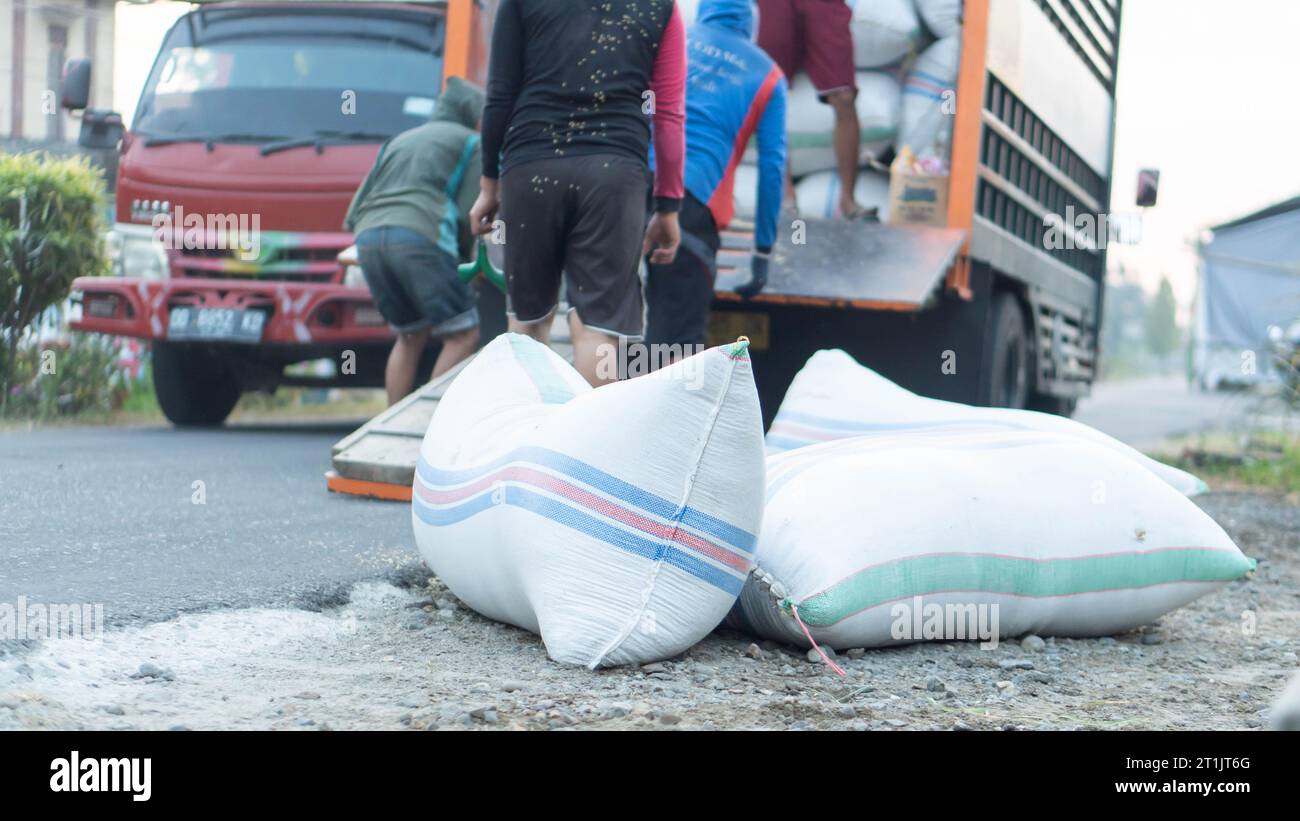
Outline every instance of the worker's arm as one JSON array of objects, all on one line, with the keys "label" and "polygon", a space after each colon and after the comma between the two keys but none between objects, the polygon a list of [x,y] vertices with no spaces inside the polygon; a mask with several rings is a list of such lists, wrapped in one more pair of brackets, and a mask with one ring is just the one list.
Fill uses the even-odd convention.
[{"label": "worker's arm", "polygon": [[685,28],[675,3],[658,49],[652,75],[655,170],[654,189],[656,212],[677,212],[684,194],[685,117],[686,43]]},{"label": "worker's arm", "polygon": [[499,159],[509,121],[523,84],[523,67],[525,44],[518,0],[501,0],[493,27],[485,105],[482,117],[482,176],[495,180],[499,175]]},{"label": "worker's arm", "polygon": [[751,280],[736,289],[737,293],[747,299],[757,295],[767,284],[771,250],[775,243],[784,188],[787,146],[786,141],[786,111],[787,83],[777,66],[770,69],[776,76],[757,128],[758,158],[757,205],[753,255],[751,259]]},{"label": "worker's arm", "polygon": [[473,231],[470,219],[470,212],[480,192],[480,179],[482,171],[482,161],[481,140],[479,135],[472,135],[470,139],[472,146],[471,153],[465,167],[458,191],[453,193],[458,216],[458,236],[463,240],[468,238],[471,242],[462,242],[463,255],[468,254],[472,244]]},{"label": "worker's arm", "polygon": [[[783,193],[787,151],[786,136],[786,113],[787,81],[782,77],[777,80],[757,126],[758,167],[756,220],[755,229],[755,250],[764,254],[770,253],[775,241]],[[773,67],[773,72],[779,72],[779,68]]]},{"label": "worker's arm", "polygon": [[470,230],[477,235],[490,231],[499,207],[499,171],[500,157],[508,125],[523,84],[523,65],[525,46],[521,16],[517,0],[501,0],[494,23],[490,50],[489,73],[481,130],[481,174],[478,197],[469,212]]}]

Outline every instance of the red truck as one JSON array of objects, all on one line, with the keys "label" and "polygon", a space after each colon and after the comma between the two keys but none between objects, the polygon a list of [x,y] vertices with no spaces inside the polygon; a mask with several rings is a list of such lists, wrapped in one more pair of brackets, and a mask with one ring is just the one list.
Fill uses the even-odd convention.
[{"label": "red truck", "polygon": [[[391,333],[374,306],[358,267],[338,261],[353,239],[341,226],[348,204],[386,138],[427,121],[446,76],[457,74],[482,82],[486,50],[481,15],[493,13],[495,4],[464,0],[405,2],[207,2],[181,17],[168,33],[155,60],[129,130],[115,112],[84,110],[81,143],[89,148],[118,148],[115,219],[108,241],[116,276],[77,279],[73,291],[82,308],[73,329],[151,340],[156,395],[166,418],[179,425],[220,425],[243,392],[290,384],[361,387],[380,386]],[[86,109],[90,63],[75,60],[64,75],[63,105],[72,110]],[[291,364],[323,358],[337,363],[332,377],[289,376],[284,370]]]},{"label": "red truck", "polygon": [[[336,260],[352,239],[339,228],[348,204],[384,138],[425,121],[445,76],[460,75],[482,83],[495,0],[390,3],[355,0],[203,2],[170,31],[146,86],[130,134],[112,112],[86,111],[82,128],[87,144],[112,148],[121,140],[114,239],[119,277],[76,280],[84,312],[73,328],[153,340],[155,389],[166,416],[180,424],[218,424],[243,392],[305,381],[284,374],[291,363],[329,356],[341,372],[313,384],[379,385],[389,335],[357,270]],[[739,223],[723,234],[711,341],[748,336],[765,419],[770,422],[797,370],[818,349],[839,348],[912,391],[948,400],[1069,413],[1095,377],[1107,246],[1088,225],[1102,225],[1110,204],[1122,0],[964,0],[956,81],[946,205],[931,224],[857,224],[798,218],[809,242],[781,241],[775,249],[768,287],[755,299],[741,302],[734,287],[746,279],[750,237]],[[505,324],[496,290],[480,288],[481,337],[491,339]],[[84,109],[87,65],[65,77],[65,106]],[[196,214],[210,219],[187,237],[185,222]],[[1054,223],[1069,242],[1048,242]]]}]

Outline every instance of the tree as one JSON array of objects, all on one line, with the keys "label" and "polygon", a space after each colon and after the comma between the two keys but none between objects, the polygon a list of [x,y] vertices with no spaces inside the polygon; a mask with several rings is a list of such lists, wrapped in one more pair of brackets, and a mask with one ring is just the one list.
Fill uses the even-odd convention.
[{"label": "tree", "polygon": [[1146,320],[1146,340],[1148,348],[1157,356],[1163,358],[1174,352],[1180,343],[1180,335],[1176,320],[1176,312],[1177,306],[1172,287],[1167,277],[1162,277],[1157,293],[1148,308]]},{"label": "tree", "polygon": [[0,411],[6,406],[25,330],[49,308],[67,297],[74,278],[85,275],[101,275],[108,270],[103,246],[105,190],[101,173],[82,157],[56,159],[47,154],[30,153],[13,155],[0,153]]}]

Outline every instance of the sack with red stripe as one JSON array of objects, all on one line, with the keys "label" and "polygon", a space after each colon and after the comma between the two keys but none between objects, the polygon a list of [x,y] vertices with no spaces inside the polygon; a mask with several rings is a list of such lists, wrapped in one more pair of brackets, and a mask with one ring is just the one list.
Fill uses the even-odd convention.
[{"label": "sack with red stripe", "polygon": [[1194,503],[1129,458],[1080,437],[1032,430],[992,430],[966,427],[901,431],[858,436],[769,456],[764,519],[753,572],[730,622],[768,638],[807,645],[811,639],[840,649],[929,640],[977,639],[988,642],[1029,633],[1063,636],[1101,636],[1136,628],[1249,572],[1254,567],[1219,526]]},{"label": "sack with red stripe", "polygon": [[867,434],[959,427],[976,427],[994,430],[1038,430],[1078,436],[1121,454],[1149,470],[1184,495],[1196,495],[1208,489],[1204,482],[1192,474],[1160,462],[1091,427],[1062,416],[1019,409],[981,407],[918,396],[859,363],[841,349],[817,351],[793,379],[767,435],[768,454],[777,453],[818,443]]},{"label": "sack with red stripe", "polygon": [[648,662],[680,653],[708,634],[731,608],[749,571],[762,511],[764,464],[761,417],[745,341],[711,349],[650,374],[593,390],[567,362],[529,337],[505,333],[486,346],[449,387],[433,417],[424,440],[413,489],[413,524],[418,547],[429,566],[463,602],[485,616],[539,633],[552,659],[591,667]]}]

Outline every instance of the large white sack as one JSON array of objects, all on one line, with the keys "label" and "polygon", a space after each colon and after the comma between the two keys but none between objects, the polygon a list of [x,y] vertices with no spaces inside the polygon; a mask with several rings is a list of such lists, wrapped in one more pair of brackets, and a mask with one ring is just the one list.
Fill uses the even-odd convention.
[{"label": "large white sack", "polygon": [[961,31],[963,0],[916,0],[917,11],[928,29],[937,38],[944,38],[956,35]]},{"label": "large white sack", "polygon": [[[802,216],[832,218],[839,214],[839,197],[841,189],[838,174],[832,171],[821,171],[804,177],[795,186],[796,201]],[[882,219],[888,214],[889,177],[869,169],[860,169],[854,189],[855,200],[865,208],[877,208]]]},{"label": "large white sack", "polygon": [[[833,144],[835,117],[832,107],[820,101],[807,75],[799,72],[791,84],[787,105],[787,144],[788,162],[792,175],[797,178],[821,170],[830,170],[837,167]],[[856,76],[858,95],[855,102],[860,128],[860,153],[876,155],[895,141],[898,132],[901,106],[901,88],[896,78],[887,72],[859,71]],[[756,150],[751,147],[745,155],[745,162],[756,163]]]},{"label": "large white sack", "polygon": [[960,57],[960,37],[953,36],[938,40],[922,52],[905,77],[902,90],[901,112],[897,146],[910,146],[914,154],[924,153],[927,149],[932,150],[940,157],[947,158],[952,135],[955,98],[946,93],[955,89]]},{"label": "large white sack", "polygon": [[855,65],[859,68],[874,68],[893,64],[909,54],[916,47],[922,36],[919,21],[911,0],[848,0],[853,12],[850,24],[853,42]]},{"label": "large white sack", "polygon": [[1080,437],[1039,431],[918,431],[860,436],[777,455],[768,459],[768,495],[754,570],[728,623],[772,639],[807,645],[795,613],[816,641],[836,648],[871,647],[922,639],[1003,638],[1032,633],[1061,636],[1099,636],[1134,629],[1250,571],[1254,566],[1215,522],[1196,505],[1126,457]]},{"label": "large white sack", "polygon": [[763,481],[762,422],[745,342],[709,350],[650,374],[593,390],[567,362],[529,337],[506,333],[488,344],[451,384],[433,416],[424,439],[413,488],[412,520],[417,544],[426,563],[464,603],[484,615],[540,634],[552,659],[591,667],[644,662],[678,654],[707,634],[731,607],[749,570],[762,507]]},{"label": "large white sack", "polygon": [[1186,496],[1207,491],[1206,483],[1191,474],[1156,461],[1125,444],[1089,426],[1059,415],[1017,409],[982,407],[924,397],[909,391],[859,363],[841,349],[817,351],[793,379],[765,440],[770,454],[864,434],[949,428],[962,426],[1009,430],[1036,430],[1072,435],[1106,447],[1144,467]]},{"label": "large white sack", "polygon": [[755,219],[757,208],[757,190],[758,170],[756,166],[748,163],[742,163],[736,167],[733,188],[734,215],[738,218],[751,221]]}]

